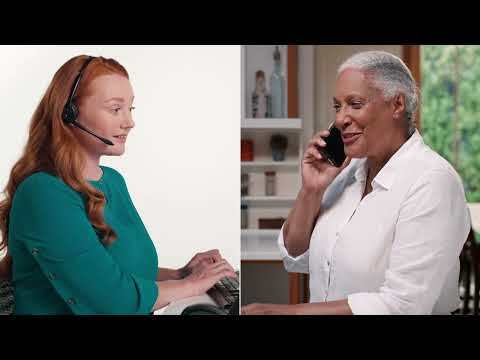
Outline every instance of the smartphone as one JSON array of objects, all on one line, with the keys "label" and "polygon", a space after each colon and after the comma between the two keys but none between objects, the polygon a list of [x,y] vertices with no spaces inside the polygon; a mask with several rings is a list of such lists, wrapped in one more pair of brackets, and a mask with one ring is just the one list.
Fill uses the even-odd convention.
[{"label": "smartphone", "polygon": [[328,129],[330,133],[328,137],[321,137],[326,143],[326,147],[321,147],[316,144],[316,147],[324,158],[332,165],[336,167],[341,167],[346,157],[344,150],[344,145],[341,134],[340,130],[334,126],[333,122]]}]

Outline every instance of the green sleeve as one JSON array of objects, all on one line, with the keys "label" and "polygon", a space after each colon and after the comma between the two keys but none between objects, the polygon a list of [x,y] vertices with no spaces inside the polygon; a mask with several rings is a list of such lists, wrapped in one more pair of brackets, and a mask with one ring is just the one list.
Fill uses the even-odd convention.
[{"label": "green sleeve", "polygon": [[147,314],[151,312],[159,291],[154,281],[141,278],[123,271],[103,246],[88,219],[82,199],[78,194],[55,177],[38,173],[31,176],[22,183],[15,192],[14,221],[22,226],[16,226],[17,236],[22,239],[27,250],[33,255],[41,270],[51,283],[53,287],[75,314]]}]

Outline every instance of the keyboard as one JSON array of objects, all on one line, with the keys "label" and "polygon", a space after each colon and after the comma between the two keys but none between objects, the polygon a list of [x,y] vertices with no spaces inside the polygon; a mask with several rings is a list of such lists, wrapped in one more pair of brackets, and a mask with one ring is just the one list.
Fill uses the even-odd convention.
[{"label": "keyboard", "polygon": [[239,273],[237,270],[237,279],[224,278],[218,282],[210,289],[205,293],[201,295],[183,299],[174,302],[162,309],[155,312],[156,315],[239,315],[239,283],[238,279]]},{"label": "keyboard", "polygon": [[238,279],[224,278],[216,283],[212,288],[207,291],[207,293],[215,302],[219,307],[225,310],[230,311],[233,305],[238,306],[239,290],[239,283]]}]

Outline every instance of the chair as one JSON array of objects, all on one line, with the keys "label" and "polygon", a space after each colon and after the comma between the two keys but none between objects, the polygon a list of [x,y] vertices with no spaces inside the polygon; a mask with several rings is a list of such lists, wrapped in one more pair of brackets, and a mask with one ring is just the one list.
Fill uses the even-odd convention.
[{"label": "chair", "polygon": [[[461,313],[464,314],[468,314],[479,315],[480,284],[480,258],[479,247],[476,242],[474,230],[471,228],[468,236],[460,255],[460,273],[459,286],[464,289]],[[473,306],[470,308],[470,303],[473,299]],[[473,293],[472,290],[472,276],[473,278]]]},{"label": "chair", "polygon": [[14,299],[13,289],[12,285],[10,281],[2,280],[0,280],[0,315],[10,315],[13,313]]}]

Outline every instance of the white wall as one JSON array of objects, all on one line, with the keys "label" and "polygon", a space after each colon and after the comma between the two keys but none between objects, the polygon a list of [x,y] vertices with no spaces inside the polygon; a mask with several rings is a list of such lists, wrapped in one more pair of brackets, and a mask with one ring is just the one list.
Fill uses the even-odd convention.
[{"label": "white wall", "polygon": [[316,116],[314,130],[315,133],[326,128],[334,120],[333,101],[334,90],[337,71],[338,67],[350,56],[358,52],[376,50],[388,51],[397,56],[402,57],[402,45],[317,45],[315,51],[315,112]]},{"label": "white wall", "polygon": [[119,157],[102,157],[101,164],[115,168],[123,174],[134,202],[156,246],[160,266],[171,267],[182,266],[197,251],[218,248],[227,260],[237,269],[240,264],[240,212],[239,205],[240,183],[239,153],[240,133],[240,46],[0,46],[0,86],[2,137],[0,144],[0,190],[5,187],[10,169],[19,156],[25,143],[31,115],[57,69],[69,58],[79,54],[100,55],[117,59],[129,72],[135,95],[135,107],[134,118],[136,125],[128,139],[125,155]]}]

